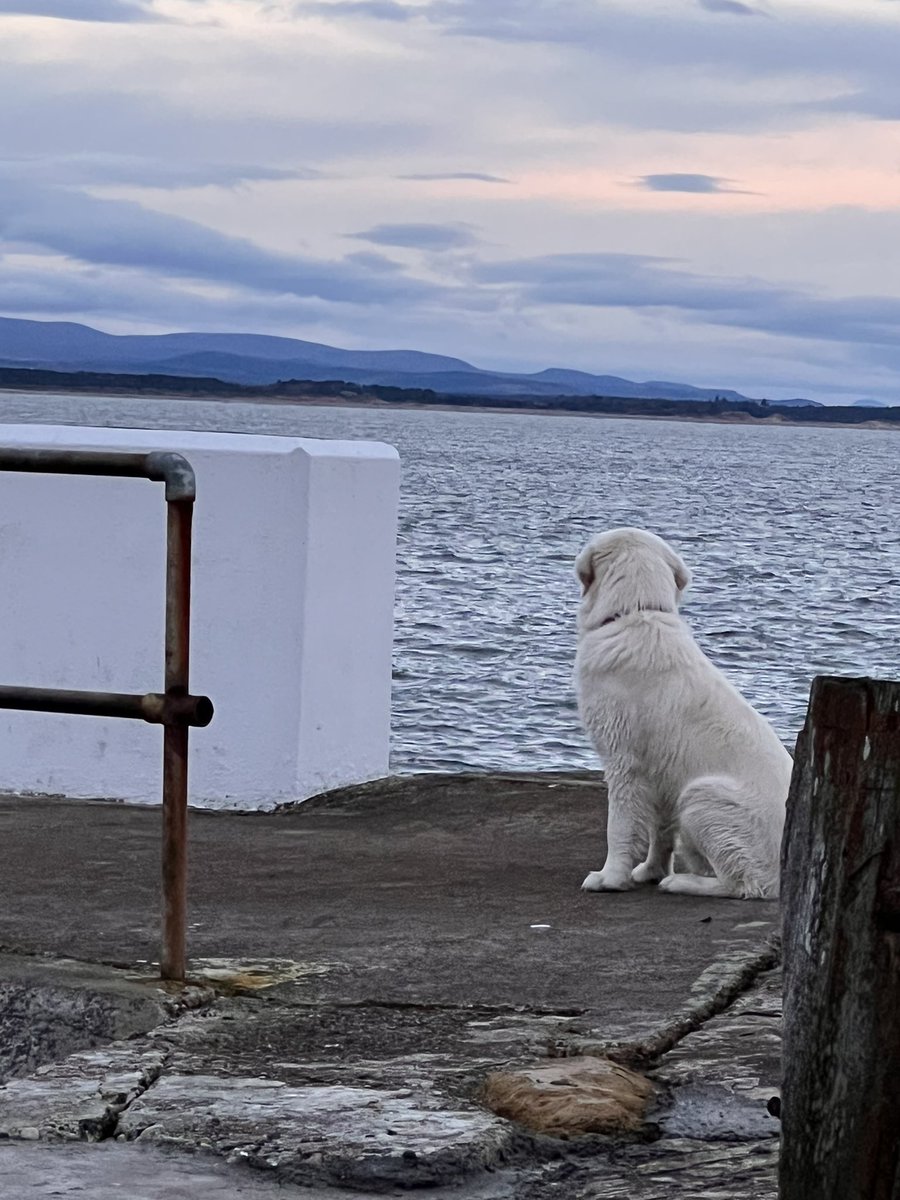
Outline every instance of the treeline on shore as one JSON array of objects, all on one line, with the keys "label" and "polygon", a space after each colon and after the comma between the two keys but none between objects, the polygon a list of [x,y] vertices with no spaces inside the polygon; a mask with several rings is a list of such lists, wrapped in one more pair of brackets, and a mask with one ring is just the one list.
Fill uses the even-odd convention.
[{"label": "treeline on shore", "polygon": [[428,389],[353,384],[338,380],[320,381],[288,380],[265,385],[234,384],[213,378],[147,374],[127,374],[96,372],[63,372],[41,369],[0,367],[0,389],[83,393],[265,400],[337,399],[362,404],[370,403],[551,412],[667,417],[720,418],[742,414],[748,418],[763,420],[777,416],[792,423],[812,422],[819,423],[858,424],[875,420],[900,424],[900,407],[816,406],[780,405],[776,402],[715,400],[705,401],[604,396],[467,395],[445,394]]}]

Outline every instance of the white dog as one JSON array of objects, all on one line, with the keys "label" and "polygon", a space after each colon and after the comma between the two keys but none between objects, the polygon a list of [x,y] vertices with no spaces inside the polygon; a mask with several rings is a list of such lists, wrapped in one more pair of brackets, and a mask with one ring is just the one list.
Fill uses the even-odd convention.
[{"label": "white dog", "polygon": [[[753,898],[778,897],[780,846],[793,761],[772,729],[704,655],[676,610],[691,577],[680,557],[659,537],[639,529],[621,528],[595,536],[578,557],[575,567],[583,588],[578,623],[576,681],[581,719],[605,765],[609,796],[606,861],[602,870],[589,873],[582,887],[594,891],[631,889],[635,883],[658,882],[661,890],[699,895]],[[671,873],[676,841],[679,854],[690,873]]]}]

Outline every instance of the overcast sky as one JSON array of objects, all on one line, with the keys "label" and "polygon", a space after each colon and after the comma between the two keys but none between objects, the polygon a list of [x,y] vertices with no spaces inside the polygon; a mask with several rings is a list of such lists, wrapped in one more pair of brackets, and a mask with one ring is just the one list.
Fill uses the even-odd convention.
[{"label": "overcast sky", "polygon": [[457,355],[484,367],[528,370],[562,366],[643,379],[675,379],[762,396],[900,400],[900,0],[0,0],[0,314],[79,322],[109,331],[232,330],[278,333],[355,348],[413,348]]}]

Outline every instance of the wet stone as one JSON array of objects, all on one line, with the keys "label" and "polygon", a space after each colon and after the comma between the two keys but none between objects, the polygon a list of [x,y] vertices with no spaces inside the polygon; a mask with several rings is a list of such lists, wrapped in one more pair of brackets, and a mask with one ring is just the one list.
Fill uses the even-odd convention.
[{"label": "wet stone", "polygon": [[120,1113],[160,1075],[164,1055],[154,1050],[140,1051],[122,1045],[99,1050],[77,1053],[57,1064],[44,1067],[30,1077],[13,1081],[0,1090],[0,1137],[25,1139],[102,1140],[114,1130]]},{"label": "wet stone", "polygon": [[750,1141],[779,1136],[780,1123],[768,1113],[765,1104],[720,1085],[687,1085],[674,1090],[671,1109],[660,1118],[659,1127],[666,1135],[713,1141]]},{"label": "wet stone", "polygon": [[510,1152],[515,1136],[510,1126],[475,1106],[458,1106],[430,1090],[402,1090],[333,1086],[296,1087],[271,1079],[176,1075],[165,1077],[122,1114],[118,1133],[130,1140],[209,1148],[233,1161],[243,1161],[272,1170],[287,1182],[377,1188],[391,1185],[433,1187],[470,1172],[499,1166]]}]

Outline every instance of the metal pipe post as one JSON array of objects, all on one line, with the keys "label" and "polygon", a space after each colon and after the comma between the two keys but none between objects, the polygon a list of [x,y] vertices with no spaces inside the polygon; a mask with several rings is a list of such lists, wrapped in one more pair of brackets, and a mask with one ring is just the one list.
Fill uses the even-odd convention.
[{"label": "metal pipe post", "polygon": [[[162,868],[163,911],[163,940],[160,963],[162,979],[184,982],[186,969],[187,812],[188,784],[188,725],[166,724],[164,735]],[[191,497],[169,501],[167,508],[167,546],[165,684],[167,698],[180,698],[189,694],[191,543],[193,501]]]}]

